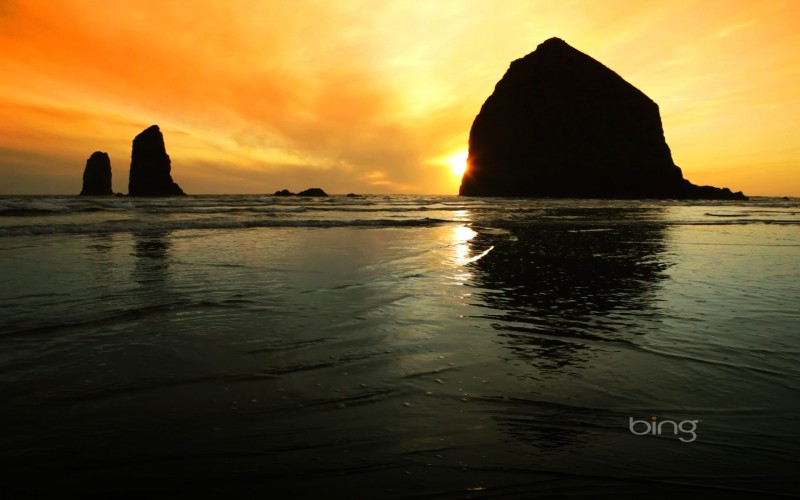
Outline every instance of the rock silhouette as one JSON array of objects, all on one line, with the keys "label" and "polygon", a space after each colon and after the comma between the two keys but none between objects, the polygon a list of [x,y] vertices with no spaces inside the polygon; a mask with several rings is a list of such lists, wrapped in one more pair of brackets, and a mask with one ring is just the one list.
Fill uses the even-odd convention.
[{"label": "rock silhouette", "polygon": [[697,186],[684,179],[680,168],[675,165],[664,137],[658,105],[644,94],[607,67],[558,38],[552,38],[539,45],[533,53],[513,62],[477,115],[470,131],[468,165],[458,194],[472,196],[567,197],[584,198],[662,198],[747,199],[742,193],[708,186]]},{"label": "rock silhouette", "polygon": [[280,190],[275,192],[272,196],[293,196],[316,197],[327,197],[328,195],[325,191],[320,188],[310,188],[305,190],[298,193],[294,193],[286,189]]},{"label": "rock silhouette", "polygon": [[129,196],[173,196],[185,194],[182,190],[173,180],[171,176],[171,161],[166,151],[163,136],[158,126],[153,125],[136,136],[133,141],[129,183]]},{"label": "rock silhouette", "polygon": [[320,188],[310,188],[300,192],[296,196],[315,197],[326,197],[329,195],[325,191]]},{"label": "rock silhouette", "polygon": [[100,196],[113,195],[112,184],[112,175],[109,155],[104,152],[96,151],[91,155],[87,161],[83,175],[83,184],[80,196]]}]

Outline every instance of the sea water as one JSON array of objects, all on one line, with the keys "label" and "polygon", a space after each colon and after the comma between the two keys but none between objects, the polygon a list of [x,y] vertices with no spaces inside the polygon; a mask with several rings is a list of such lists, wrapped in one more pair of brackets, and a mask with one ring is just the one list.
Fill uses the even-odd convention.
[{"label": "sea water", "polygon": [[701,493],[706,499],[797,495],[800,448],[800,202],[762,197],[745,202],[476,199],[447,196],[382,196],[307,198],[239,195],[166,198],[0,197],[0,462],[11,497],[97,498],[270,497],[402,498],[535,497],[654,498]]}]

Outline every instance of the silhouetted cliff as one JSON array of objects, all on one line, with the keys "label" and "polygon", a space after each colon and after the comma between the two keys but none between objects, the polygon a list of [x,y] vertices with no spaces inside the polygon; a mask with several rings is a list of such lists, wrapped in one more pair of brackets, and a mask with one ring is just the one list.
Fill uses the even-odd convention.
[{"label": "silhouetted cliff", "polygon": [[86,196],[113,195],[112,184],[112,175],[109,155],[104,152],[96,151],[91,155],[87,161],[83,175],[83,185],[80,195]]},{"label": "silhouetted cliff", "polygon": [[675,165],[665,140],[657,104],[610,69],[557,38],[552,38],[539,45],[533,53],[513,62],[482,107],[472,126],[469,141],[468,169],[463,176],[459,194],[474,196],[574,197],[579,198],[677,198],[746,199],[743,194],[708,186],[696,186],[683,178],[680,168]]},{"label": "silhouetted cliff", "polygon": [[171,161],[166,151],[163,136],[158,126],[153,125],[136,136],[133,141],[129,183],[129,196],[172,196],[185,194],[182,190],[171,178]]}]

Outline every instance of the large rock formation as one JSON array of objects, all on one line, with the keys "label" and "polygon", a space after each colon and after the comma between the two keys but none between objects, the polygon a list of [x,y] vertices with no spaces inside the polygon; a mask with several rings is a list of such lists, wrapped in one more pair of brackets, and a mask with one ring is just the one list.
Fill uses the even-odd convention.
[{"label": "large rock formation", "polygon": [[112,175],[109,155],[104,152],[96,151],[91,155],[87,161],[83,175],[83,185],[80,195],[86,196],[113,195],[112,184]]},{"label": "large rock formation", "polygon": [[513,62],[482,107],[470,131],[468,167],[463,177],[459,194],[473,196],[572,197],[580,198],[671,198],[747,199],[742,193],[708,186],[697,186],[684,179],[680,168],[675,165],[665,140],[657,104],[610,69],[557,38],[551,38],[538,46],[533,53]]},{"label": "large rock formation", "polygon": [[136,136],[133,141],[129,183],[129,196],[173,196],[185,194],[182,190],[171,178],[171,161],[166,151],[163,136],[158,126],[153,125]]}]

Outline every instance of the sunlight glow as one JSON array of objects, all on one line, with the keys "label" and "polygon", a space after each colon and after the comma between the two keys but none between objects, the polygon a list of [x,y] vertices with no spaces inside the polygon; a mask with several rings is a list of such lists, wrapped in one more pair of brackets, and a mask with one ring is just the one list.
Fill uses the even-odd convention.
[{"label": "sunlight glow", "polygon": [[[495,247],[491,246],[479,254],[473,255],[474,249],[470,243],[478,233],[466,225],[461,225],[453,228],[452,238],[454,251],[453,260],[456,266],[452,278],[455,284],[462,285],[471,279],[472,275],[471,271],[464,266],[477,261],[489,254]],[[469,292],[461,295],[462,298],[469,296]]]},{"label": "sunlight glow", "polygon": [[466,169],[467,165],[468,151],[461,151],[449,157],[447,161],[452,171],[453,175],[460,177],[462,177]]},{"label": "sunlight glow", "polygon": [[453,237],[454,261],[458,266],[462,266],[469,261],[471,250],[468,242],[478,234],[466,225],[454,227],[453,230]]}]

